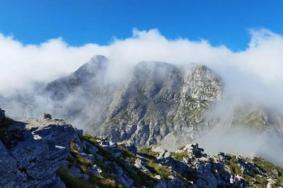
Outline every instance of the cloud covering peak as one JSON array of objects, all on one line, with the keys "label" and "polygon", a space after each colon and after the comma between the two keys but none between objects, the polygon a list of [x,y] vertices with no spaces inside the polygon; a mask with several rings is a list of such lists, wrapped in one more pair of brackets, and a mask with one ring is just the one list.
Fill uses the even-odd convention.
[{"label": "cloud covering peak", "polygon": [[[281,94],[283,78],[282,70],[283,66],[283,37],[266,29],[252,30],[250,42],[247,48],[239,52],[235,52],[229,49],[224,45],[218,46],[214,46],[205,40],[194,41],[186,38],[168,39],[160,33],[157,29],[153,29],[145,31],[134,29],[131,37],[123,39],[114,39],[109,45],[101,45],[93,43],[86,44],[82,46],[72,46],[68,44],[60,38],[51,39],[38,45],[27,45],[23,44],[12,37],[0,34],[0,93],[7,93],[28,87],[35,82],[47,82],[72,72],[95,55],[101,54],[106,56],[111,60],[112,68],[112,74],[110,74],[115,79],[121,75],[128,67],[142,61],[161,61],[173,63],[179,65],[185,65],[191,63],[198,63],[206,65],[210,67],[223,77],[227,87],[234,88],[233,92],[246,92],[247,95],[255,95],[260,97],[263,92],[268,92],[272,87],[272,91],[280,91],[276,93]],[[266,97],[266,93],[262,96]]]}]

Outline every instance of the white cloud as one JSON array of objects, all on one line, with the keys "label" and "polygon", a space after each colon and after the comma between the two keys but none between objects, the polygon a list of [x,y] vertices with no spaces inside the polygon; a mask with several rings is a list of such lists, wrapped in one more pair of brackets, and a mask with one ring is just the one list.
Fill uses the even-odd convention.
[{"label": "white cloud", "polygon": [[[47,82],[73,71],[81,65],[89,60],[92,56],[101,54],[107,56],[111,61],[110,78],[116,80],[127,73],[131,66],[141,61],[163,61],[179,65],[184,65],[192,63],[197,63],[204,64],[215,70],[224,79],[226,95],[223,104],[219,106],[224,109],[220,115],[225,120],[228,109],[234,107],[234,103],[242,103],[243,100],[258,102],[264,105],[272,105],[272,107],[279,107],[282,111],[283,101],[283,37],[268,30],[264,29],[251,31],[251,37],[250,42],[245,50],[238,52],[234,52],[223,45],[221,46],[213,46],[206,40],[194,41],[184,38],[179,38],[174,40],[170,40],[165,37],[156,29],[145,31],[134,30],[131,37],[124,39],[116,39],[108,45],[103,46],[96,44],[88,44],[77,47],[71,46],[59,38],[50,40],[38,45],[25,45],[11,37],[0,34],[0,94],[8,94],[18,89],[28,88],[34,82]],[[272,135],[256,135],[247,131],[230,133],[221,135],[216,129],[203,139],[198,140],[203,146],[207,146],[209,151],[217,151],[222,150],[232,152],[229,148],[234,148],[242,154],[248,154],[265,151],[267,152],[263,155],[269,158],[282,156],[283,151],[279,149],[281,143]],[[10,109],[10,113],[18,114],[16,112],[21,111],[20,115],[25,116],[24,111],[29,109],[19,108],[17,101],[9,101],[6,109]],[[44,98],[38,97],[36,103],[45,110],[48,109],[53,109],[53,104]],[[281,158],[273,159],[283,165],[283,162]],[[263,147],[262,142],[267,142]],[[239,140],[239,142],[235,144],[235,140]],[[228,138],[222,135],[228,135]]]},{"label": "white cloud", "polygon": [[[135,64],[141,61],[163,61],[181,65],[181,64],[198,63],[204,64],[216,70],[224,79],[226,83],[226,87],[233,93],[253,96],[262,100],[268,98],[269,93],[276,91],[279,100],[283,102],[280,98],[283,93],[281,88],[283,80],[282,67],[283,69],[283,37],[268,30],[264,29],[251,31],[251,39],[247,49],[240,52],[234,52],[223,45],[224,46],[213,46],[206,40],[194,41],[185,38],[181,38],[170,40],[165,37],[156,29],[145,31],[140,31],[135,29],[131,37],[124,39],[116,39],[108,45],[103,46],[96,44],[88,44],[78,47],[70,46],[60,38],[50,40],[38,45],[25,45],[11,37],[0,34],[0,93],[4,93],[29,86],[33,81],[50,81],[62,75],[70,73],[93,56],[99,54],[105,55],[112,60],[113,69],[110,75],[115,79],[123,74],[131,64]],[[277,99],[273,94],[272,100]]]},{"label": "white cloud", "polygon": [[28,86],[35,81],[46,81],[54,79],[63,74],[69,73],[82,64],[90,59],[95,52],[102,53],[104,48],[94,44],[89,44],[79,47],[73,47],[68,45],[61,38],[49,40],[39,45],[24,45],[11,37],[7,37],[1,34],[0,35],[0,63],[1,67],[0,72],[0,91],[1,93],[24,88]]}]

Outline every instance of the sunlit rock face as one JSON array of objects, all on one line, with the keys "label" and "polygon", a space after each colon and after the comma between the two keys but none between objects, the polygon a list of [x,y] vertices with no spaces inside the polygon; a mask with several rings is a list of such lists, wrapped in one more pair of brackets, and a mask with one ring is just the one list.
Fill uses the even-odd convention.
[{"label": "sunlit rock face", "polygon": [[116,143],[109,140],[85,134],[62,120],[49,118],[33,119],[28,122],[18,122],[6,117],[0,124],[1,131],[0,138],[0,187],[6,188],[19,187],[56,187],[60,188],[69,187],[166,187],[236,187],[259,187],[273,186],[277,187],[283,185],[282,179],[283,169],[269,162],[257,157],[252,158],[248,158],[222,153],[215,155],[209,155],[201,148],[196,144],[189,144],[175,151],[170,152],[161,148],[155,147],[143,147],[137,150],[136,145]]},{"label": "sunlit rock face", "polygon": [[114,141],[126,141],[141,145],[148,144],[146,145],[156,144],[170,133],[179,134],[184,133],[188,134],[188,139],[193,138],[201,129],[199,125],[203,120],[203,114],[210,106],[215,101],[221,98],[223,84],[220,78],[210,69],[201,65],[193,65],[189,67],[181,67],[166,63],[160,62],[143,62],[134,66],[132,72],[124,82],[111,82],[107,81],[107,68],[111,62],[102,56],[94,57],[89,63],[84,65],[71,75],[54,81],[47,85],[46,90],[51,97],[55,99],[57,107],[65,110],[64,117],[84,118],[84,128],[93,133],[108,137]]},{"label": "sunlit rock face", "polygon": [[103,126],[103,133],[116,141],[122,141],[124,140],[131,141],[139,145],[145,144],[149,145],[157,143],[170,133],[180,133],[185,130],[190,131],[192,137],[198,130],[197,125],[203,121],[202,115],[214,101],[221,97],[222,88],[222,84],[219,78],[211,70],[206,67],[197,65],[193,67],[187,72],[173,65],[164,63],[154,63],[142,63],[137,65],[131,80],[118,99],[117,105],[113,109],[110,115],[106,120]]}]

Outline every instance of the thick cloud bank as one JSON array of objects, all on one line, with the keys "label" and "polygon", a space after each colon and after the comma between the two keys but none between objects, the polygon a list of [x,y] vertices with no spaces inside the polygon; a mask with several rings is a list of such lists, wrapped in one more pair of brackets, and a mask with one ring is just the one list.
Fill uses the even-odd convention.
[{"label": "thick cloud bank", "polygon": [[[48,82],[72,72],[95,55],[104,55],[110,59],[111,65],[109,72],[109,80],[114,81],[121,79],[130,70],[132,66],[142,61],[162,61],[172,63],[178,65],[185,65],[193,63],[197,63],[206,65],[214,70],[223,78],[225,85],[225,101],[230,101],[221,105],[225,113],[233,104],[250,102],[282,110],[283,102],[283,36],[277,34],[265,29],[258,30],[254,30],[250,32],[251,39],[246,49],[239,52],[235,52],[224,46],[213,46],[206,40],[195,41],[185,38],[180,38],[172,40],[165,37],[156,29],[145,31],[134,30],[131,37],[124,39],[114,39],[109,45],[89,44],[77,47],[69,45],[60,38],[55,39],[51,39],[39,45],[25,45],[11,37],[0,34],[0,95],[8,96],[12,93],[27,89],[37,82]],[[281,157],[283,153],[282,149],[278,150],[282,145],[281,140],[267,134],[258,135],[248,130],[235,131],[227,133],[230,129],[227,130],[220,126],[211,131],[206,137],[198,140],[202,146],[206,146],[210,152],[221,151],[238,152],[242,154],[264,153],[264,155],[273,160],[274,156],[276,162],[283,164]],[[224,138],[220,142],[219,137]],[[16,110],[17,104],[11,103],[15,105]]]},{"label": "thick cloud bank", "polygon": [[0,93],[3,94],[30,86],[34,82],[50,81],[71,72],[87,61],[93,56],[99,54],[107,56],[112,62],[113,70],[110,75],[113,80],[117,79],[127,71],[128,65],[135,64],[141,61],[163,61],[178,64],[200,63],[207,65],[213,69],[225,79],[227,91],[232,88],[232,92],[245,93],[243,96],[250,96],[255,97],[259,100],[270,100],[269,102],[281,103],[280,98],[283,79],[282,69],[283,67],[283,37],[268,30],[263,29],[251,31],[251,39],[247,49],[236,53],[224,46],[213,46],[206,40],[194,41],[185,38],[181,38],[170,40],[165,37],[156,30],[142,31],[134,30],[132,37],[124,39],[115,39],[108,45],[103,46],[96,44],[88,44],[77,47],[71,46],[59,38],[55,39],[51,39],[39,45],[25,45],[11,37],[0,34]]}]

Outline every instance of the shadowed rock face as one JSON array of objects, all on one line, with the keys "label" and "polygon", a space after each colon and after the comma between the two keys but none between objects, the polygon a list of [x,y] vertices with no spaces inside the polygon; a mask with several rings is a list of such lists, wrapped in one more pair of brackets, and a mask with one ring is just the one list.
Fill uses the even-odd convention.
[{"label": "shadowed rock face", "polygon": [[1,109],[0,110],[0,122],[5,119],[5,111]]},{"label": "shadowed rock face", "polygon": [[260,158],[245,158],[222,153],[212,156],[208,155],[196,144],[187,145],[173,152],[169,152],[160,148],[142,148],[138,150],[134,145],[117,144],[108,140],[83,134],[82,131],[75,129],[70,125],[66,124],[63,120],[44,118],[42,119],[32,120],[26,123],[18,122],[12,120],[4,127],[1,123],[1,131],[9,132],[17,129],[24,136],[19,140],[15,141],[16,137],[11,137],[10,142],[15,144],[8,147],[3,141],[2,133],[0,137],[0,187],[7,188],[21,187],[25,188],[34,187],[54,187],[58,188],[71,187],[148,187],[198,187],[202,188],[225,187],[264,187],[268,185],[277,187],[283,185],[283,169],[272,164]]},{"label": "shadowed rock face", "polygon": [[[56,175],[56,172],[59,167],[64,165],[68,156],[70,140],[79,140],[79,135],[75,129],[70,126],[62,122],[60,126],[59,122],[52,125],[52,121],[44,119],[42,122],[45,121],[45,125],[41,124],[41,120],[36,122],[38,124],[28,125],[28,124],[11,120],[5,126],[0,137],[0,162],[0,187],[8,187],[6,188],[15,187],[65,187],[64,185]],[[20,138],[15,136],[11,137],[6,137],[5,135],[13,134],[16,129],[18,134],[22,135]]]}]

